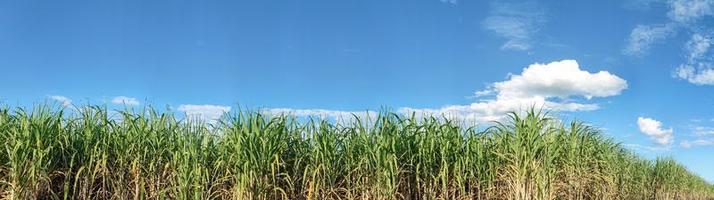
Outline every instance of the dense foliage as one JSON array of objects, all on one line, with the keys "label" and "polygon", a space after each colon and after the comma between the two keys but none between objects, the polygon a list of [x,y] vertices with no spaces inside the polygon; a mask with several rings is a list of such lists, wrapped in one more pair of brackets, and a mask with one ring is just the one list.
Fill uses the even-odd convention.
[{"label": "dense foliage", "polygon": [[40,106],[30,111],[19,108],[0,110],[0,142],[4,148],[0,152],[0,198],[5,199],[519,199],[705,199],[714,197],[713,186],[671,159],[644,160],[605,136],[597,129],[580,122],[564,123],[536,110],[511,114],[507,121],[485,129],[465,128],[440,118],[421,118],[385,113],[374,119],[355,119],[350,123],[338,123],[322,120],[297,119],[289,116],[265,116],[255,112],[240,112],[232,114],[213,124],[179,120],[172,115],[151,110],[115,112],[99,107],[86,107],[70,112]]}]

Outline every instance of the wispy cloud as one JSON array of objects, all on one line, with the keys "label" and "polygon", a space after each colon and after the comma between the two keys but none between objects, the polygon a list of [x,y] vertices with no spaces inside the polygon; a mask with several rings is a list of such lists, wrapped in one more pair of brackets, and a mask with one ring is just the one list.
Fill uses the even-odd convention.
[{"label": "wispy cloud", "polygon": [[624,3],[623,7],[627,9],[640,10],[649,10],[653,4],[664,2],[667,0],[625,0]]},{"label": "wispy cloud", "polygon": [[449,4],[456,5],[458,4],[458,0],[439,0],[443,3],[447,3]]},{"label": "wispy cloud", "polygon": [[629,38],[628,43],[623,52],[628,55],[643,55],[647,53],[653,44],[660,42],[676,34],[676,29],[674,24],[660,24],[658,25],[639,25],[633,29],[631,33]]},{"label": "wispy cloud", "polygon": [[697,121],[691,121],[694,123],[690,125],[689,124],[688,128],[690,132],[689,137],[685,139],[680,142],[680,146],[684,148],[690,148],[698,146],[710,146],[714,145],[714,126],[707,125],[711,121],[705,121],[699,120]]},{"label": "wispy cloud", "polygon": [[640,131],[651,138],[656,143],[660,145],[668,145],[672,143],[674,138],[673,135],[673,128],[663,128],[661,121],[656,120],[651,118],[642,117],[638,117],[637,122]]},{"label": "wispy cloud", "polygon": [[501,47],[501,49],[508,50],[527,50],[531,49],[535,41],[534,37],[539,32],[540,28],[546,23],[545,12],[539,5],[534,2],[516,3],[509,3],[497,2],[492,4],[490,14],[490,16],[483,20],[482,23],[483,28],[494,33],[507,40]]},{"label": "wispy cloud", "polygon": [[711,15],[713,14],[712,9],[714,5],[714,1],[710,0],[673,0],[669,2],[670,10],[668,13],[668,17],[672,20],[676,22],[684,23],[688,23],[697,20],[701,17]]},{"label": "wispy cloud", "polygon": [[714,136],[714,127],[700,126],[695,126],[693,127],[692,128],[692,133],[696,136],[703,137],[710,136]]},{"label": "wispy cloud", "polygon": [[123,96],[118,96],[113,98],[112,97],[111,103],[119,105],[134,106],[140,105],[140,103],[136,98]]},{"label": "wispy cloud", "polygon": [[706,35],[702,35],[697,33],[695,33],[687,43],[685,48],[688,52],[688,59],[692,61],[695,61],[705,55],[710,48],[712,44],[712,40],[710,36]]},{"label": "wispy cloud", "polygon": [[67,107],[71,105],[72,104],[72,100],[69,98],[64,96],[56,95],[50,95],[49,98],[60,103],[63,107]]},{"label": "wispy cloud", "polygon": [[216,122],[224,113],[230,112],[231,108],[230,106],[212,105],[203,105],[183,104],[178,107],[178,110],[185,113],[186,117],[190,119],[195,119],[212,123]]},{"label": "wispy cloud", "polygon": [[707,56],[712,44],[712,37],[709,35],[704,35],[696,32],[685,45],[685,50],[687,53],[687,59],[686,63],[682,64],[675,69],[674,77],[686,80],[691,83],[698,85],[714,85],[714,64],[711,56]]},{"label": "wispy cloud", "polygon": [[711,69],[710,66],[706,66],[706,68],[702,69],[697,69],[690,65],[680,65],[676,70],[676,75],[678,78],[685,79],[689,82],[698,85],[714,85],[714,69]]},{"label": "wispy cloud", "polygon": [[643,55],[647,53],[652,45],[658,43],[662,42],[680,32],[686,32],[691,35],[690,40],[685,44],[686,62],[677,66],[673,73],[674,78],[682,79],[697,85],[714,85],[714,63],[712,59],[710,48],[712,43],[712,32],[706,30],[711,29],[710,24],[702,22],[704,17],[710,17],[714,15],[714,0],[671,0],[666,2],[670,9],[667,13],[667,21],[661,24],[649,25],[639,25],[634,28],[631,33],[623,53],[627,55]]},{"label": "wispy cloud", "polygon": [[709,146],[714,145],[714,139],[696,139],[696,140],[689,141],[691,140],[685,140],[681,142],[680,141],[680,146],[684,148],[690,148],[698,146]]},{"label": "wispy cloud", "polygon": [[671,146],[652,146],[636,144],[623,144],[623,146],[632,150],[638,151],[651,152],[662,152],[671,150]]}]

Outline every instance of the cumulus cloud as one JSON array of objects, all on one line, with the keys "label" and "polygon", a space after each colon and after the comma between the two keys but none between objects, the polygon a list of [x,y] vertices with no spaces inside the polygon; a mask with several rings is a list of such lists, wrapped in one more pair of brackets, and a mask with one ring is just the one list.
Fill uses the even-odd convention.
[{"label": "cumulus cloud", "polygon": [[67,107],[71,105],[72,104],[72,100],[69,98],[64,96],[56,95],[51,95],[53,96],[49,96],[49,98],[60,103],[63,107]]},{"label": "cumulus cloud", "polygon": [[212,123],[217,121],[223,114],[228,112],[231,110],[231,106],[209,105],[201,105],[183,104],[178,107],[178,110],[185,113],[186,117],[191,119],[195,119]]},{"label": "cumulus cloud", "polygon": [[506,98],[525,98],[537,96],[566,98],[570,96],[583,96],[587,98],[598,97],[604,97],[617,95],[627,87],[626,81],[605,71],[600,71],[596,73],[592,73],[580,69],[579,64],[574,60],[565,60],[544,64],[537,63],[524,68],[521,74],[517,75],[511,75],[509,80],[495,83],[494,87],[497,92],[499,97]]},{"label": "cumulus cloud", "polygon": [[[404,107],[397,109],[398,113],[409,115],[413,114],[419,117],[444,117],[467,125],[471,125],[502,120],[508,112],[523,110],[534,106],[556,111],[587,111],[599,109],[597,104],[584,102],[596,97],[606,97],[618,95],[628,86],[626,81],[606,71],[590,72],[580,69],[579,64],[574,60],[564,60],[545,64],[537,63],[524,68],[520,74],[510,75],[508,80],[491,84],[488,89],[476,92],[477,102],[465,105],[449,105],[439,108],[420,108]],[[282,114],[286,113],[298,116],[318,116],[341,120],[351,120],[354,114],[361,117],[375,117],[377,113],[364,111],[360,112],[317,109],[302,109],[274,108],[263,111],[275,114]],[[482,98],[491,95],[495,96],[490,98]]]},{"label": "cumulus cloud", "polygon": [[140,103],[136,98],[123,96],[118,96],[113,98],[112,97],[111,103],[119,105],[134,106],[139,105]]},{"label": "cumulus cloud", "polygon": [[622,52],[628,55],[644,55],[651,47],[654,43],[660,42],[676,34],[675,24],[663,24],[661,25],[639,25],[633,29],[628,40],[628,44]]},{"label": "cumulus cloud", "polygon": [[522,110],[532,106],[541,107],[556,111],[584,111],[597,110],[599,106],[593,103],[569,102],[574,97],[582,97],[589,99],[596,97],[605,97],[619,95],[627,86],[627,82],[623,79],[605,71],[593,73],[581,70],[578,63],[574,60],[565,60],[544,64],[537,63],[524,68],[521,74],[511,75],[508,80],[494,83],[489,90],[496,94],[494,99],[482,99],[468,105],[451,105],[436,109],[426,108],[401,108],[400,113],[416,113],[420,115],[441,115],[474,123],[481,123],[501,120],[507,112]]},{"label": "cumulus cloud", "polygon": [[673,139],[673,129],[671,128],[666,129],[662,127],[662,123],[659,121],[652,119],[653,118],[638,117],[637,122],[640,131],[651,138],[656,143],[660,145],[668,145],[672,143]]},{"label": "cumulus cloud", "polygon": [[532,48],[533,38],[539,31],[539,27],[542,27],[546,22],[544,9],[542,9],[536,4],[532,2],[526,3],[496,3],[492,4],[491,12],[490,16],[483,20],[482,23],[483,28],[494,33],[507,40],[501,47],[501,49],[508,50],[528,50]]}]

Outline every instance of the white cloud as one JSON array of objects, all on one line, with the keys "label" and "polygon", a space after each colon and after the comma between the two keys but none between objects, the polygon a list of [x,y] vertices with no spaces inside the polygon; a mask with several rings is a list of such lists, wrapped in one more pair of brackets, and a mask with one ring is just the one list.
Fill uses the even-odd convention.
[{"label": "white cloud", "polygon": [[689,65],[681,65],[675,70],[675,74],[678,78],[687,80],[689,82],[698,85],[714,85],[714,69],[706,69],[696,70],[693,66]]},{"label": "white cloud", "polygon": [[424,108],[413,108],[405,107],[399,109],[399,113],[406,114],[415,114],[419,117],[433,116],[438,117],[442,116],[449,119],[465,123],[469,125],[485,123],[489,123],[495,121],[500,121],[504,119],[506,113],[514,111],[521,111],[532,107],[549,109],[555,111],[589,111],[598,109],[599,105],[593,104],[569,103],[554,102],[547,100],[543,97],[533,97],[529,98],[503,99],[492,99],[474,103],[467,105],[450,105],[438,109]]},{"label": "white cloud", "polygon": [[511,75],[509,80],[495,83],[494,87],[500,98],[525,98],[537,96],[548,97],[557,97],[566,98],[572,96],[583,96],[587,98],[598,97],[604,97],[617,95],[623,90],[627,88],[626,81],[605,71],[600,71],[596,73],[592,73],[580,69],[578,63],[574,60],[564,60],[545,64],[535,63],[524,69],[520,75]]},{"label": "white cloud", "polygon": [[648,10],[651,8],[652,4],[658,3],[665,0],[625,0],[624,3],[624,8],[628,9],[644,11]]},{"label": "white cloud", "polygon": [[123,96],[116,96],[118,97],[114,97],[111,101],[111,103],[120,105],[133,106],[139,105],[140,103],[136,98]]},{"label": "white cloud", "polygon": [[420,115],[443,115],[450,118],[458,119],[472,123],[480,123],[501,120],[507,112],[522,110],[532,106],[543,107],[556,111],[588,111],[600,108],[597,104],[589,103],[569,102],[571,97],[583,97],[587,99],[594,97],[605,97],[619,95],[621,91],[627,88],[627,82],[620,78],[605,71],[591,73],[580,69],[578,63],[572,59],[544,64],[533,64],[524,69],[520,75],[511,75],[508,80],[494,83],[490,88],[497,96],[493,99],[483,99],[468,105],[451,105],[437,109],[401,108],[400,113],[416,113]]},{"label": "white cloud", "polygon": [[458,4],[458,0],[439,0],[443,3],[447,3],[455,5]]},{"label": "white cloud", "polygon": [[501,49],[508,50],[528,50],[532,48],[533,38],[539,31],[539,27],[542,27],[545,22],[545,12],[536,3],[521,3],[517,4],[499,3],[493,3],[491,11],[491,15],[482,21],[483,28],[499,35],[499,36],[508,40],[501,46]]},{"label": "white cloud", "polygon": [[671,148],[671,146],[651,146],[636,144],[623,144],[624,147],[637,151],[652,152],[658,152],[669,151]]},{"label": "white cloud", "polygon": [[665,39],[676,34],[676,29],[674,24],[664,24],[660,25],[639,25],[633,29],[628,40],[628,44],[622,52],[628,55],[643,55],[650,49],[652,45]]},{"label": "white cloud", "polygon": [[711,46],[712,40],[712,39],[707,36],[697,33],[695,33],[687,43],[685,47],[685,49],[689,52],[688,56],[689,60],[693,60],[698,59],[705,55]]},{"label": "white cloud", "polygon": [[701,121],[694,121],[695,125],[690,125],[689,128],[691,132],[689,139],[684,140],[680,142],[680,146],[684,148],[689,148],[697,146],[709,146],[714,145],[714,127],[701,125],[700,123],[708,123]]},{"label": "white cloud", "polygon": [[694,126],[693,128],[692,126],[692,131],[695,136],[700,136],[698,137],[707,136],[714,136],[714,127],[700,126]]},{"label": "white cloud", "polygon": [[672,143],[673,139],[673,128],[666,129],[662,128],[662,123],[659,121],[650,118],[638,117],[637,122],[640,131],[648,136],[655,141],[655,143],[662,145],[668,145]]},{"label": "white cloud", "polygon": [[[533,64],[527,67],[519,75],[510,75],[508,80],[491,84],[488,89],[476,92],[477,97],[493,94],[495,97],[487,99],[479,98],[476,102],[466,105],[449,105],[439,108],[417,108],[405,107],[398,109],[398,113],[408,115],[415,114],[418,118],[431,116],[438,117],[445,117],[467,125],[471,125],[502,120],[508,112],[527,109],[533,106],[537,108],[541,107],[555,111],[587,111],[599,109],[598,105],[594,103],[585,103],[570,99],[575,97],[583,100],[595,97],[606,97],[618,95],[628,86],[626,81],[606,71],[601,71],[594,73],[581,70],[577,62],[573,60],[565,60],[546,64]],[[372,118],[376,116],[375,112],[357,111],[347,111],[316,109],[302,109],[274,108],[262,110],[272,114],[291,114],[297,116],[317,116],[341,120],[352,120],[354,114],[360,117],[368,116]]]},{"label": "white cloud", "polygon": [[689,148],[697,146],[709,146],[714,145],[714,139],[698,139],[696,140],[691,141],[685,140],[681,142],[680,141],[680,146],[684,148]]},{"label": "white cloud", "polygon": [[701,33],[695,33],[685,45],[685,50],[687,53],[687,62],[681,65],[675,69],[674,76],[677,78],[686,80],[691,83],[698,85],[714,85],[714,70],[711,58],[707,56],[712,44],[712,40],[710,36],[699,34]]},{"label": "white cloud", "polygon": [[55,95],[51,95],[53,96],[49,96],[49,98],[58,102],[64,107],[67,107],[71,105],[72,104],[72,100],[70,98],[63,96]]},{"label": "white cloud", "polygon": [[486,90],[477,91],[474,93],[474,97],[479,97],[488,96],[494,94],[494,91],[490,89],[486,89]]},{"label": "white cloud", "polygon": [[671,9],[668,13],[668,16],[671,20],[684,23],[693,21],[698,19],[703,16],[712,15],[712,7],[714,4],[714,0],[671,0],[669,5]]},{"label": "white cloud", "polygon": [[187,118],[196,119],[212,123],[217,121],[223,114],[230,111],[231,107],[227,106],[213,105],[201,105],[183,104],[178,107],[178,110],[186,114]]},{"label": "white cloud", "polygon": [[639,25],[632,30],[628,43],[622,53],[632,55],[641,55],[646,53],[654,43],[660,42],[674,35],[680,30],[684,30],[693,33],[691,38],[686,44],[684,49],[686,52],[686,62],[677,66],[673,73],[673,77],[685,80],[691,83],[699,85],[714,85],[714,63],[709,53],[712,43],[712,38],[711,33],[703,33],[700,31],[709,29],[710,24],[705,23],[701,23],[703,17],[714,15],[714,0],[668,0],[667,3],[670,9],[667,14],[669,20],[662,25]]}]

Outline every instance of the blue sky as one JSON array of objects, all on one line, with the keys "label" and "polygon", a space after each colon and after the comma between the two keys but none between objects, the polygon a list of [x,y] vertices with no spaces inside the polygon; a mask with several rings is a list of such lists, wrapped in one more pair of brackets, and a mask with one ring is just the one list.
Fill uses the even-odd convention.
[{"label": "blue sky", "polygon": [[714,183],[714,160],[709,158],[714,149],[714,66],[714,0],[556,1],[376,0],[232,1],[0,1],[0,102],[5,105],[30,107],[35,103],[58,101],[57,105],[105,104],[113,108],[149,105],[171,108],[177,112],[211,119],[238,107],[259,108],[271,112],[291,112],[298,115],[317,115],[336,117],[386,107],[394,111],[446,115],[479,124],[499,119],[506,110],[533,104],[546,106],[565,118],[585,120],[603,129],[613,138],[647,157],[662,155],[672,156]]}]

